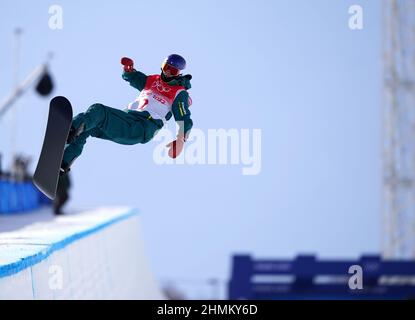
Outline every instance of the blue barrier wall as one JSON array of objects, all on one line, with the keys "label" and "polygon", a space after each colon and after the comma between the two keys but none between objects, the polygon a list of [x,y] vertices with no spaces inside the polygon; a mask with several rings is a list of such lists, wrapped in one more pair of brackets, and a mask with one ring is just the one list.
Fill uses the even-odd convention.
[{"label": "blue barrier wall", "polygon": [[[254,260],[250,255],[234,255],[232,265],[232,273],[228,289],[228,299],[256,299],[267,300],[292,299],[415,299],[415,261],[383,260],[378,256],[364,256],[356,260],[318,260],[312,255],[301,255],[292,260]],[[361,267],[361,274],[362,288],[352,288],[349,283],[356,274],[349,269],[353,266]]]},{"label": "blue barrier wall", "polygon": [[36,189],[32,182],[29,181],[25,182],[19,182],[4,180],[0,180],[0,214],[5,213],[15,213],[33,210],[43,206],[51,203],[49,199]]}]

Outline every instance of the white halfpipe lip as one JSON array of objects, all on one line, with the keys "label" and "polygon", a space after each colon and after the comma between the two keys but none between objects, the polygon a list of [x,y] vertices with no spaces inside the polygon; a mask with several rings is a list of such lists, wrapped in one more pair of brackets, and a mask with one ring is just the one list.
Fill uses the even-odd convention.
[{"label": "white halfpipe lip", "polygon": [[[129,207],[103,207],[77,214],[59,217],[47,222],[36,223],[15,231],[0,233],[0,288],[3,294],[0,293],[0,299],[19,298],[19,293],[13,291],[13,279],[18,279],[19,283],[28,283],[24,288],[32,287],[32,293],[25,292],[22,296],[32,298],[48,299],[52,298],[75,299],[91,298],[106,299],[147,299],[146,292],[150,299],[164,299],[150,271],[145,255],[139,228],[139,210]],[[65,280],[65,284],[69,289],[60,295],[51,295],[49,285],[52,267],[64,256],[63,270],[71,276]],[[77,286],[81,287],[78,294],[71,294],[77,291]],[[85,289],[85,281],[89,286]],[[39,287],[39,294],[35,289]],[[9,292],[10,297],[4,292]]]}]

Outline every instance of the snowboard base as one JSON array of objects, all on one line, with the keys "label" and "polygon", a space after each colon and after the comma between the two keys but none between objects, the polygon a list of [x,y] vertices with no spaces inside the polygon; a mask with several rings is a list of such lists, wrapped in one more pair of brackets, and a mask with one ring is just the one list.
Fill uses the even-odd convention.
[{"label": "snowboard base", "polygon": [[68,99],[62,96],[57,96],[52,99],[50,103],[47,125],[44,139],[39,159],[33,178],[33,182],[36,187],[49,198],[52,200],[55,198],[62,159],[66,142],[71,125],[73,116],[72,107]]}]

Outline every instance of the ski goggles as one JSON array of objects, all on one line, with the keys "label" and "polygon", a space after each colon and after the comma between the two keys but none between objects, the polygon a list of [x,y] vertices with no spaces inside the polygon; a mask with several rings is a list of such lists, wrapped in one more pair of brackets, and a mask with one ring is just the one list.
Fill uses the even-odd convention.
[{"label": "ski goggles", "polygon": [[163,62],[162,66],[162,70],[165,75],[168,76],[178,76],[180,74],[180,70],[168,64],[166,63],[168,62]]}]

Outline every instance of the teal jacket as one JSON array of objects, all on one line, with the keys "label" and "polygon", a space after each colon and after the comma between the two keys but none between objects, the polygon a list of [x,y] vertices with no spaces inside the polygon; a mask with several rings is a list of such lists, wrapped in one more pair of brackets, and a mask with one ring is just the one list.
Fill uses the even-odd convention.
[{"label": "teal jacket", "polygon": [[[172,106],[172,111],[167,114],[166,120],[169,120],[173,115],[176,122],[178,122],[179,128],[179,133],[183,133],[187,140],[187,138],[193,125],[193,122],[191,118],[191,113],[189,109],[189,95],[187,91],[191,88],[190,80],[192,79],[192,75],[185,75],[174,79],[166,84],[184,86],[186,90],[179,93],[175,99]],[[144,89],[147,79],[147,75],[139,71],[135,70],[131,72],[124,72],[122,76],[124,80],[128,81],[130,85],[140,91]]]}]

